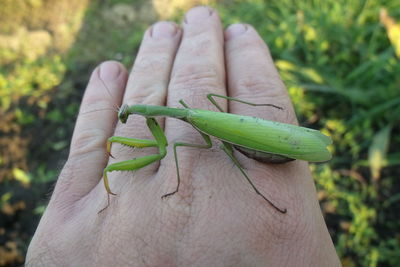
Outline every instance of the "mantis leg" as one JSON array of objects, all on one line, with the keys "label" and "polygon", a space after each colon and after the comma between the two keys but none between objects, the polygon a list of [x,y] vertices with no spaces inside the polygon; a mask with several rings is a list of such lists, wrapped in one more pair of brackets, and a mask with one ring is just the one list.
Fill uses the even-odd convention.
[{"label": "mantis leg", "polygon": [[111,142],[114,142],[133,147],[152,147],[156,146],[160,149],[158,154],[149,155],[125,161],[119,162],[109,165],[104,169],[103,174],[103,179],[106,190],[108,194],[115,195],[110,189],[107,174],[109,172],[115,171],[130,170],[136,170],[144,167],[156,161],[158,161],[165,157],[166,153],[166,147],[168,144],[165,135],[163,131],[157,122],[154,118],[146,118],[147,125],[155,139],[156,140],[138,139],[129,138],[121,137],[111,137],[108,141],[107,150],[109,151]]},{"label": "mantis leg", "polygon": [[133,147],[143,148],[146,147],[157,147],[158,145],[157,141],[156,140],[144,139],[139,139],[123,137],[115,136],[111,136],[107,141],[107,153],[113,158],[114,158],[110,152],[111,152],[111,144],[114,143],[118,143],[126,146]]},{"label": "mantis leg", "polygon": [[215,105],[219,111],[224,112],[225,112],[215,100],[213,97],[217,97],[225,99],[242,103],[253,106],[270,106],[281,110],[284,108],[271,104],[257,104],[241,100],[237,98],[230,97],[211,93],[212,94],[207,94],[207,97],[211,103]]},{"label": "mantis leg", "polygon": [[259,195],[265,200],[274,208],[278,211],[282,213],[286,213],[287,211],[287,209],[282,209],[278,207],[262,194],[255,186],[252,182],[247,174],[241,166],[237,159],[234,157],[233,153],[233,149],[232,145],[226,142],[222,141],[222,143],[221,147],[224,151],[231,159],[233,162],[239,169],[245,177],[257,194]]},{"label": "mantis leg", "polygon": [[176,165],[177,175],[177,184],[176,188],[173,192],[163,195],[162,198],[165,198],[174,194],[177,192],[178,192],[180,183],[180,177],[178,160],[177,155],[177,147],[182,146],[199,148],[208,149],[212,147],[212,143],[210,137],[207,135],[201,132],[199,132],[205,141],[207,143],[203,145],[201,144],[193,144],[178,142],[174,144],[174,156]]}]

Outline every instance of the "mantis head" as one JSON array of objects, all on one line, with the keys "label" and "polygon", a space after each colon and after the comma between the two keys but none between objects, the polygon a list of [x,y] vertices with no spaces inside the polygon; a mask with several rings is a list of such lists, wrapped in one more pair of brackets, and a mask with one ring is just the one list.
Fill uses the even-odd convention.
[{"label": "mantis head", "polygon": [[119,110],[118,112],[118,116],[119,120],[123,123],[126,123],[127,120],[130,114],[129,114],[128,110],[129,106],[127,104],[123,104]]}]

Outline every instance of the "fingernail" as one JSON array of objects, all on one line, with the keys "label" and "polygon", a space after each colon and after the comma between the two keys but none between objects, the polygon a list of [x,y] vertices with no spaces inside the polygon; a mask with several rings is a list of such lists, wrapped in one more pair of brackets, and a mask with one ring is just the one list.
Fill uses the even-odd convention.
[{"label": "fingernail", "polygon": [[211,16],[212,10],[206,7],[202,6],[198,6],[191,9],[186,13],[185,18],[185,22],[188,23],[200,22],[209,17]]},{"label": "fingernail", "polygon": [[119,67],[118,63],[111,61],[108,61],[104,62],[100,65],[99,76],[103,81],[112,81],[116,79],[119,75],[121,70],[120,69],[120,65]]},{"label": "fingernail", "polygon": [[153,38],[168,38],[172,37],[176,34],[177,30],[177,29],[176,25],[170,22],[162,21],[161,22],[157,22],[152,28],[151,35]]},{"label": "fingernail", "polygon": [[225,32],[225,36],[226,40],[228,40],[234,37],[238,36],[242,34],[247,31],[247,26],[243,24],[239,23],[235,24],[233,24],[228,27]]}]

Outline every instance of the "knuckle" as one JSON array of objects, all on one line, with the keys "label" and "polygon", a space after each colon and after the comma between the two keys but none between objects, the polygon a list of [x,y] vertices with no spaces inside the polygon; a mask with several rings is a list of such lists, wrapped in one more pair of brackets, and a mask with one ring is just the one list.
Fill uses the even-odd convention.
[{"label": "knuckle", "polygon": [[266,75],[262,75],[256,76],[258,75],[244,77],[240,78],[237,82],[237,91],[241,92],[242,96],[246,97],[250,97],[254,99],[259,99],[261,95],[261,97],[266,97],[271,98],[280,97],[285,94],[284,85],[277,74],[270,74]]},{"label": "knuckle", "polygon": [[191,36],[187,38],[187,42],[185,42],[183,48],[182,47],[183,53],[190,54],[198,56],[203,56],[208,54],[210,50],[212,50],[215,45],[215,39],[217,38],[210,38],[209,32],[202,32],[198,34]]},{"label": "knuckle", "polygon": [[172,76],[171,82],[172,86],[176,87],[177,89],[190,87],[190,89],[204,88],[206,89],[210,88],[221,87],[216,66],[212,64],[203,64],[199,65],[197,64],[191,63],[175,70]]},{"label": "knuckle", "polygon": [[164,101],[166,94],[165,86],[166,82],[160,81],[149,81],[147,82],[142,80],[134,86],[141,89],[133,90],[133,94],[125,98],[125,103],[129,105],[138,104],[162,105]]},{"label": "knuckle", "polygon": [[[179,95],[179,99],[184,99],[190,106],[197,107],[205,109],[214,109],[213,105],[209,102],[205,96],[206,92],[216,92],[223,91],[225,86],[223,85],[223,81],[219,80],[219,78],[215,66],[210,66],[190,64],[186,66],[178,69],[173,74],[171,81],[170,86],[173,90],[175,94]],[[177,97],[175,100],[177,101]]]},{"label": "knuckle", "polygon": [[49,206],[53,209],[57,210],[58,213],[63,215],[70,214],[73,209],[74,203],[80,199],[81,195],[74,193],[75,183],[80,180],[76,178],[79,176],[79,168],[82,167],[82,159],[74,158],[69,158],[62,169],[58,178]]},{"label": "knuckle", "polygon": [[159,53],[154,53],[148,56],[139,57],[135,62],[131,75],[132,76],[147,74],[152,73],[158,73],[164,70],[169,64],[170,60],[170,56],[165,52],[157,52]]},{"label": "knuckle", "polygon": [[134,67],[130,75],[129,83],[129,87],[133,89],[130,94],[126,97],[125,102],[129,104],[151,104],[162,105],[166,95],[166,86],[168,83],[168,78],[167,71],[170,64],[170,60],[167,55],[162,55],[158,58],[150,58],[152,59],[144,58],[138,59],[135,63]]},{"label": "knuckle", "polygon": [[104,130],[97,128],[88,128],[80,131],[78,135],[72,139],[71,147],[70,158],[79,157],[86,154],[100,150],[104,150],[107,137],[107,135]]},{"label": "knuckle", "polygon": [[[297,218],[291,218],[291,220],[274,220],[273,218],[274,223],[266,225],[266,230],[269,234],[268,237],[270,243],[272,239],[273,240],[278,243],[285,242],[289,240],[296,242],[307,241],[305,240],[313,231],[310,226],[311,225],[309,221],[302,220]],[[282,216],[287,216],[286,214]]]},{"label": "knuckle", "polygon": [[87,98],[85,104],[80,106],[80,110],[78,115],[79,117],[86,116],[90,116],[91,113],[98,111],[106,111],[110,109],[115,109],[112,105],[110,101],[110,99],[108,99],[101,97],[97,98],[95,97]]},{"label": "knuckle", "polygon": [[251,79],[247,77],[238,80],[236,85],[237,87],[235,97],[241,99],[258,104],[273,104],[283,108],[283,110],[279,110],[271,107],[258,107],[255,109],[251,109],[243,108],[241,112],[242,114],[256,116],[265,119],[283,122],[296,124],[296,117],[290,99],[285,90],[279,87],[284,86],[279,79],[268,79],[264,77],[255,77]]}]

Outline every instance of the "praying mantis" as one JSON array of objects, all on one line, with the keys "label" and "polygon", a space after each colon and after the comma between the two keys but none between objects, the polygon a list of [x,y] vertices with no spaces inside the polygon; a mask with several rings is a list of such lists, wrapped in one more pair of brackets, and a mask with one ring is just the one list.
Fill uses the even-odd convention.
[{"label": "praying mantis", "polygon": [[144,116],[148,127],[155,139],[140,139],[115,136],[110,137],[107,142],[107,151],[110,155],[111,143],[117,143],[136,148],[157,147],[158,153],[111,164],[106,167],[103,172],[103,180],[108,196],[115,195],[110,188],[107,173],[114,171],[120,171],[137,170],[164,158],[167,153],[168,142],[162,129],[154,117],[170,117],[179,119],[193,126],[200,134],[204,140],[205,144],[193,144],[181,142],[174,143],[173,147],[177,176],[177,184],[175,190],[162,196],[163,199],[178,192],[181,179],[179,172],[179,166],[177,154],[177,148],[181,146],[208,149],[212,147],[211,136],[221,141],[221,148],[238,168],[257,194],[270,204],[274,209],[283,214],[287,212],[287,208],[280,208],[266,197],[257,189],[244,169],[232,153],[237,150],[248,157],[266,163],[283,163],[297,159],[312,162],[322,162],[330,160],[332,156],[327,147],[333,142],[329,137],[316,130],[284,123],[266,120],[259,118],[226,113],[213,98],[221,98],[253,106],[268,106],[279,109],[283,109],[273,104],[255,104],[231,97],[209,93],[207,98],[220,112],[190,108],[183,100],[178,101],[184,108],[173,108],[169,107],[137,104],[129,106],[125,104],[121,107],[118,113],[119,122],[125,123],[131,114]]}]

